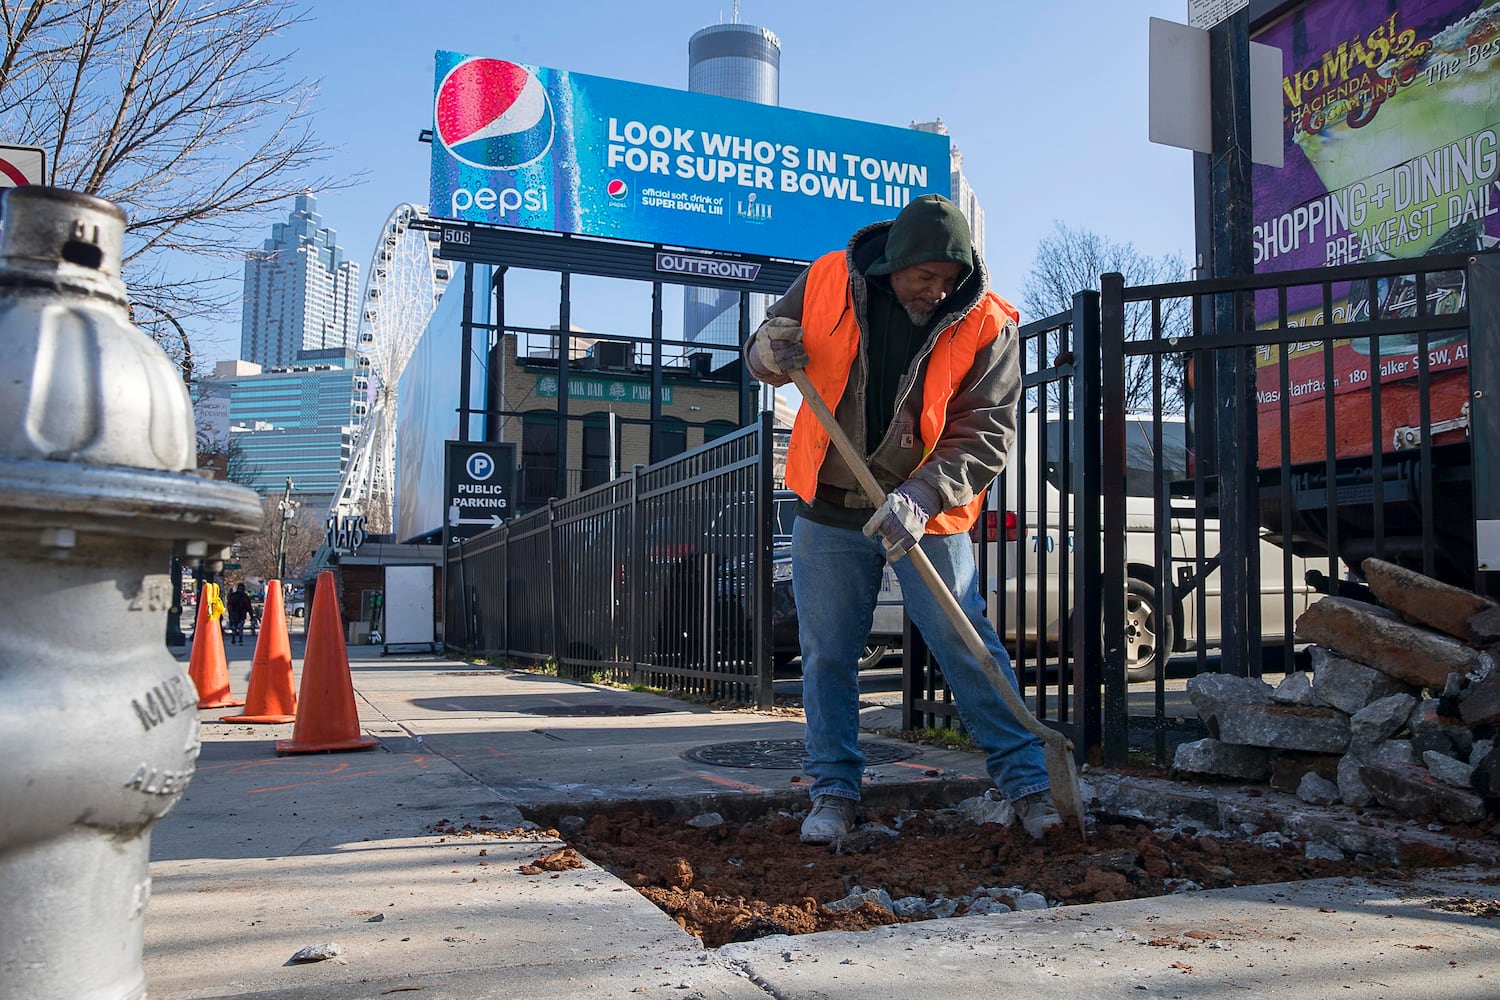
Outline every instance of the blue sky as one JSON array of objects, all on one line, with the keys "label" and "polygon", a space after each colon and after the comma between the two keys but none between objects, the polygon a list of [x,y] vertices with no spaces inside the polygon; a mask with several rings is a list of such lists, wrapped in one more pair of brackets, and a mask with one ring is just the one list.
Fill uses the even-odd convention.
[{"label": "blue sky", "polygon": [[[894,125],[942,117],[964,158],[965,171],[987,212],[987,258],[996,290],[1017,302],[1038,241],[1059,221],[1091,230],[1152,255],[1178,253],[1190,261],[1193,240],[1191,154],[1147,141],[1147,19],[1187,20],[1187,0],[925,0],[919,3],[878,0],[742,0],[739,19],[772,29],[782,42],[781,103],[785,107]],[[524,4],[473,0],[415,3],[410,0],[313,0],[309,20],[270,45],[292,49],[291,73],[322,80],[313,127],[334,153],[330,173],[364,172],[361,183],[344,191],[318,192],[319,210],[349,256],[366,270],[376,236],[395,204],[427,202],[429,150],[416,136],[431,124],[435,50],[443,48],[665,87],[687,88],[687,40],[696,29],[731,18],[732,3],[697,0],[640,0],[633,4],[570,0]],[[206,333],[220,357],[236,353],[239,331],[236,319]]]}]

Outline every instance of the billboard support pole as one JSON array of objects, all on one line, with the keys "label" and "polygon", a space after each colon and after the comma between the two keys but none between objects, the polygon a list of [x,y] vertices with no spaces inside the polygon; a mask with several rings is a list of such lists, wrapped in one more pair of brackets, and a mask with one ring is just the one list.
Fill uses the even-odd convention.
[{"label": "billboard support pole", "polygon": [[[1255,536],[1255,411],[1253,349],[1236,347],[1217,350],[1214,363],[1215,393],[1218,399],[1215,441],[1218,505],[1223,540],[1221,571],[1223,609],[1223,672],[1242,676],[1261,673],[1250,661],[1253,644],[1250,611],[1253,578],[1249,571],[1252,555],[1248,541]],[[1213,152],[1208,171],[1210,207],[1211,270],[1216,279],[1253,274],[1250,101],[1248,31],[1248,12],[1243,9],[1209,29]],[[1212,331],[1218,335],[1246,331],[1253,323],[1253,307],[1243,293],[1215,295],[1212,305]]]},{"label": "billboard support pole", "polygon": [[503,383],[505,366],[503,340],[505,329],[505,276],[508,269],[506,265],[498,265],[494,270],[492,281],[494,300],[493,339],[488,353],[484,441],[497,442],[503,440],[503,419],[498,412],[505,409]]},{"label": "billboard support pole", "polygon": [[559,498],[568,496],[567,475],[568,440],[570,405],[570,359],[572,342],[571,327],[571,271],[560,271],[559,301],[558,348],[557,368],[558,372],[558,408],[555,440],[556,484],[552,495]]},{"label": "billboard support pole", "polygon": [[661,453],[661,406],[663,391],[662,354],[663,318],[663,286],[661,281],[654,281],[652,288],[652,311],[651,322],[652,350],[650,416],[651,437],[648,453],[652,464],[665,458]]},{"label": "billboard support pole", "polygon": [[[752,382],[747,366],[743,362],[742,351],[739,355],[740,413],[740,426],[749,426],[759,408],[759,383]],[[748,339],[750,331],[750,294],[742,292],[739,297],[737,346],[742,347]]]},{"label": "billboard support pole", "polygon": [[464,296],[462,305],[459,404],[459,415],[458,440],[467,442],[470,437],[471,396],[470,392],[473,322],[474,264],[466,261],[464,265]]}]

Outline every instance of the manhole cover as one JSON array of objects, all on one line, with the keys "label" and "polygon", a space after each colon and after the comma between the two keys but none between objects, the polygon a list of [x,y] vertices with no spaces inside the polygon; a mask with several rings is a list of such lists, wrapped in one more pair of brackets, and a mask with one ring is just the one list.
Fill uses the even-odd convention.
[{"label": "manhole cover", "polygon": [[[805,750],[803,742],[799,740],[758,740],[707,745],[686,751],[682,754],[684,758],[715,766],[730,767],[797,770],[801,768]],[[911,751],[899,745],[889,743],[860,741],[859,747],[866,759],[867,765],[880,765],[905,759],[911,756]]]},{"label": "manhole cover", "polygon": [[541,706],[525,709],[523,714],[546,716],[596,717],[639,716],[674,712],[674,708],[655,706],[618,705],[606,704],[573,706],[567,705],[553,705]]}]

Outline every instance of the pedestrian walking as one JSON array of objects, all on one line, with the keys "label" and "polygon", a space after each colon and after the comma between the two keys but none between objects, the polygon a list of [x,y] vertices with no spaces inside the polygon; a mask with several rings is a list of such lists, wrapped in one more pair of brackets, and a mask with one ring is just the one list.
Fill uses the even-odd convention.
[{"label": "pedestrian walking", "polygon": [[244,627],[247,619],[253,611],[253,606],[244,583],[239,583],[230,594],[226,604],[226,610],[233,644],[243,644]]}]

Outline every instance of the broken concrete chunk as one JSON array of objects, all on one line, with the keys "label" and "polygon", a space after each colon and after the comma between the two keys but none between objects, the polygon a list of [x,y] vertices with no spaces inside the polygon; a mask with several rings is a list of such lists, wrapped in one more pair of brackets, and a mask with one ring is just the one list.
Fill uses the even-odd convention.
[{"label": "broken concrete chunk", "polygon": [[1411,686],[1374,668],[1319,648],[1313,656],[1312,694],[1315,702],[1333,707],[1351,716],[1380,698],[1399,693],[1415,693]]},{"label": "broken concrete chunk", "polygon": [[1376,743],[1365,743],[1352,740],[1347,755],[1354,757],[1358,763],[1383,763],[1409,765],[1417,762],[1420,757],[1415,753],[1411,739],[1389,739]]},{"label": "broken concrete chunk", "polygon": [[1337,754],[1281,750],[1273,753],[1272,758],[1270,784],[1276,789],[1295,794],[1304,776],[1310,772],[1328,780],[1333,780],[1341,757]]},{"label": "broken concrete chunk", "polygon": [[342,945],[332,942],[323,944],[307,946],[295,953],[288,962],[292,963],[305,963],[325,961],[337,958],[344,950]]},{"label": "broken concrete chunk", "polygon": [[1350,743],[1349,717],[1331,708],[1278,705],[1227,705],[1206,722],[1212,735],[1226,743],[1322,753],[1342,753]]},{"label": "broken concrete chunk", "polygon": [[1268,750],[1258,747],[1227,744],[1211,738],[1179,744],[1174,755],[1173,768],[1180,772],[1257,781],[1264,781],[1270,773],[1270,755]]},{"label": "broken concrete chunk", "polygon": [[1313,772],[1304,774],[1296,790],[1297,797],[1304,802],[1317,805],[1331,805],[1341,800],[1341,793],[1338,785]]},{"label": "broken concrete chunk", "polygon": [[[1500,672],[1489,669],[1480,680],[1470,682],[1459,704],[1459,715],[1467,725],[1472,726],[1488,723],[1500,722]],[[1481,656],[1482,666],[1493,661],[1492,654],[1486,653]]]},{"label": "broken concrete chunk", "polygon": [[1365,745],[1377,744],[1393,736],[1404,728],[1418,702],[1417,698],[1409,694],[1397,693],[1375,700],[1353,714],[1351,718],[1351,736],[1353,741]]},{"label": "broken concrete chunk", "polygon": [[1407,620],[1420,623],[1465,641],[1472,641],[1480,637],[1470,624],[1470,619],[1493,609],[1494,602],[1466,590],[1446,584],[1417,572],[1382,560],[1366,558],[1361,567],[1366,583],[1377,599]]},{"label": "broken concrete chunk", "polygon": [[1312,605],[1298,619],[1295,632],[1299,639],[1328,647],[1350,658],[1414,686],[1441,688],[1449,672],[1471,670],[1478,657],[1478,652],[1456,640],[1381,614],[1381,610],[1364,603],[1336,597],[1324,597]]},{"label": "broken concrete chunk", "polygon": [[1360,777],[1380,804],[1409,817],[1435,816],[1447,822],[1468,824],[1479,822],[1487,815],[1483,800],[1479,795],[1444,784],[1432,776],[1425,768],[1414,766],[1367,764],[1360,767]]},{"label": "broken concrete chunk", "polygon": [[1471,765],[1438,752],[1429,750],[1423,753],[1422,759],[1429,772],[1440,781],[1458,788],[1470,789],[1474,770]]},{"label": "broken concrete chunk", "polygon": [[823,905],[826,910],[834,911],[856,909],[865,903],[872,903],[888,911],[894,912],[895,904],[888,892],[883,889],[872,889],[851,894],[847,896]]},{"label": "broken concrete chunk", "polygon": [[1477,766],[1479,762],[1485,758],[1494,748],[1495,744],[1493,740],[1486,739],[1484,740],[1475,740],[1472,746],[1467,762],[1472,766]]},{"label": "broken concrete chunk", "polygon": [[1374,801],[1373,794],[1359,777],[1360,763],[1353,755],[1346,755],[1340,759],[1337,776],[1337,784],[1341,800],[1347,805],[1361,809]]},{"label": "broken concrete chunk", "polygon": [[1439,710],[1439,702],[1435,699],[1424,699],[1413,711],[1409,721],[1415,753],[1419,756],[1426,751],[1432,750],[1466,761],[1472,747],[1473,734],[1467,727],[1441,714]]},{"label": "broken concrete chunk", "polygon": [[1192,703],[1203,721],[1218,713],[1223,706],[1233,704],[1269,704],[1273,702],[1274,688],[1260,679],[1213,673],[1193,675],[1187,682],[1186,689]]},{"label": "broken concrete chunk", "polygon": [[1475,761],[1470,783],[1482,796],[1491,801],[1500,800],[1500,751],[1493,749]]},{"label": "broken concrete chunk", "polygon": [[1307,671],[1296,671],[1286,675],[1274,690],[1274,700],[1280,703],[1302,705],[1314,704],[1311,676]]},{"label": "broken concrete chunk", "polygon": [[706,812],[696,815],[687,821],[688,826],[700,829],[711,829],[724,825],[725,821],[722,815],[717,812]]},{"label": "broken concrete chunk", "polygon": [[1493,642],[1500,638],[1500,607],[1493,604],[1470,617],[1466,623],[1471,633],[1478,641],[1487,642]]}]

